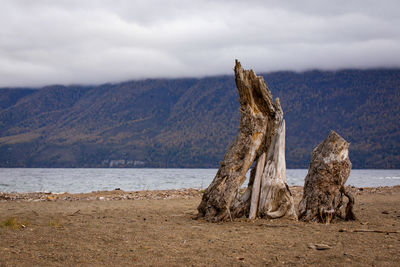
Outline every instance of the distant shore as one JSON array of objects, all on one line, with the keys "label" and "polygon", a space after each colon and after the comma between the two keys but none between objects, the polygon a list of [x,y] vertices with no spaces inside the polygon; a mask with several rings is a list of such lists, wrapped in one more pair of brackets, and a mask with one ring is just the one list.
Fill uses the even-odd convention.
[{"label": "distant shore", "polygon": [[[343,266],[398,266],[400,259],[400,186],[365,188],[348,187],[355,197],[355,207],[356,221],[337,221],[329,225],[313,223],[307,223],[284,219],[271,220],[259,219],[251,221],[245,218],[218,224],[192,219],[196,215],[203,191],[198,189],[139,191],[126,192],[121,190],[103,191],[82,194],[22,193],[0,193],[0,266],[182,266]],[[302,186],[290,187],[294,196],[296,207],[301,198]]]}]

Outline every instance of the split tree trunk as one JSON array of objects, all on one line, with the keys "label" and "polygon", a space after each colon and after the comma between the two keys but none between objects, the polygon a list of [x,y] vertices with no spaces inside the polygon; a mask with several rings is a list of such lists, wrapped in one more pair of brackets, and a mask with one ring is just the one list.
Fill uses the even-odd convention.
[{"label": "split tree trunk", "polygon": [[[235,69],[235,79],[239,95],[241,117],[238,136],[228,150],[213,181],[205,191],[201,202],[198,208],[198,216],[214,222],[222,221],[248,215],[251,209],[251,218],[261,215],[268,217],[277,217],[286,215],[279,203],[284,203],[289,207],[293,207],[293,200],[289,197],[292,204],[288,206],[285,199],[290,193],[286,184],[284,147],[285,129],[283,119],[283,113],[278,99],[274,102],[263,77],[257,76],[253,70],[243,70],[240,63],[236,60]],[[239,189],[245,180],[247,172],[256,159],[256,164],[251,173],[248,187],[244,194],[240,195]],[[264,201],[259,206],[260,198]],[[281,191],[284,184],[285,190]],[[278,214],[273,213],[279,210]],[[271,202],[275,204],[266,204]]]},{"label": "split tree trunk", "polygon": [[[328,137],[320,144],[313,151],[309,168],[305,181],[303,197],[299,204],[299,219],[306,221],[313,221],[325,223],[329,223],[336,218],[343,218],[349,220],[354,220],[355,216],[352,210],[354,199],[350,192],[346,192],[344,185],[350,174],[352,164],[349,159],[348,152],[349,143],[335,132],[331,131]],[[343,197],[345,194],[349,199],[344,216],[342,215]]]},{"label": "split tree trunk", "polygon": [[271,144],[268,150],[268,154],[266,166],[262,177],[261,192],[258,209],[259,216],[273,219],[285,216],[294,219],[298,219],[295,211],[293,198],[286,181],[286,172],[285,149],[285,121],[283,120],[277,131],[277,133],[273,136]]}]

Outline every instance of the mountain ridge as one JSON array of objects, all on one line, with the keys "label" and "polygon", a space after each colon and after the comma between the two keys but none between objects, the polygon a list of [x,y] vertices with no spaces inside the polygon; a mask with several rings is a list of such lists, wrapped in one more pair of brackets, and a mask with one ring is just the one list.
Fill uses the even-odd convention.
[{"label": "mountain ridge", "polygon": [[[150,79],[92,86],[48,86],[38,89],[0,89],[0,167],[7,167],[217,167],[229,145],[237,134],[240,112],[233,75],[223,75],[203,78]],[[372,70],[309,71],[301,73],[291,72],[262,73],[274,97],[280,97],[287,126],[287,145],[286,156],[288,168],[306,168],[313,148],[326,137],[332,128],[351,143],[350,158],[355,168],[400,168],[400,112],[399,105],[400,69],[376,69]]]}]

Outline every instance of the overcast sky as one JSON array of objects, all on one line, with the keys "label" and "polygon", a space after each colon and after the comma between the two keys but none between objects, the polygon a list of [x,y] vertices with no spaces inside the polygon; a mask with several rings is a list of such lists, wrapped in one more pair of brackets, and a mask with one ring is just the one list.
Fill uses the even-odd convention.
[{"label": "overcast sky", "polygon": [[400,0],[334,0],[253,1],[243,0],[177,0],[173,1],[157,0],[0,0],[0,86],[40,86],[52,84],[95,84],[145,78],[172,77],[197,77],[221,74],[231,74],[235,58],[239,59],[245,68],[251,68],[258,72],[285,70],[301,71],[315,68],[324,69],[388,67],[400,67]]}]

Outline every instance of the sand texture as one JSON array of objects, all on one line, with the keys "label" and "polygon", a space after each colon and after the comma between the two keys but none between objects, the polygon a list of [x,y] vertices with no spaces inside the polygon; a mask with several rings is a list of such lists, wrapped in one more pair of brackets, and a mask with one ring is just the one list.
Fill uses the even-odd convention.
[{"label": "sand texture", "polygon": [[[284,219],[270,220],[259,219],[251,221],[247,219],[237,219],[231,222],[215,223],[192,219],[201,200],[201,191],[192,189],[182,190],[130,192],[119,191],[99,192],[84,194],[12,194],[0,193],[0,266],[201,266],[387,266],[400,266],[400,186],[377,188],[350,188],[356,199],[355,212],[358,219],[352,222],[338,221],[329,225],[313,223],[307,223]],[[291,187],[297,205],[301,197],[302,187]]]}]

